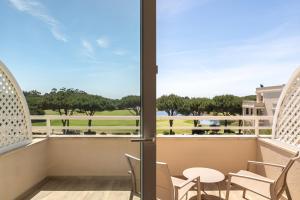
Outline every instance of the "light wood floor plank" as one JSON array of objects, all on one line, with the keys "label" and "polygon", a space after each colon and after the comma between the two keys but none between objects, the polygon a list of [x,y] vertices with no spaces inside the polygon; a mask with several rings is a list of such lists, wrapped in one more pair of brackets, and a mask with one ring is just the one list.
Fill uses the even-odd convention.
[{"label": "light wood floor plank", "polygon": [[[128,200],[130,193],[130,181],[122,179],[114,179],[110,180],[90,177],[91,178],[69,178],[51,178],[39,189],[24,200]],[[211,200],[219,200],[218,196],[219,194],[215,185],[206,185],[205,188],[206,195],[204,195],[204,199]],[[242,191],[234,188],[230,194],[230,200],[242,200]],[[248,191],[247,194],[247,200],[264,200],[266,199]],[[196,200],[196,192],[192,190],[189,194],[189,199]],[[221,187],[222,191],[222,199],[224,199],[226,194],[225,187],[224,183]],[[135,198],[134,200],[139,200],[139,198]]]}]

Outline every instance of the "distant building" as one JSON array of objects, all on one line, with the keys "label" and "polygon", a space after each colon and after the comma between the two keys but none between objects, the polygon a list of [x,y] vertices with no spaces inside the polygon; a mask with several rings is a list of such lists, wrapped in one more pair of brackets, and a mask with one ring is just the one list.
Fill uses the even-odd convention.
[{"label": "distant building", "polygon": [[242,105],[243,111],[243,115],[245,116],[256,115],[273,116],[275,113],[276,106],[282,91],[284,87],[284,85],[278,85],[280,86],[276,86],[264,87],[256,88],[256,101],[251,101],[245,100]]}]

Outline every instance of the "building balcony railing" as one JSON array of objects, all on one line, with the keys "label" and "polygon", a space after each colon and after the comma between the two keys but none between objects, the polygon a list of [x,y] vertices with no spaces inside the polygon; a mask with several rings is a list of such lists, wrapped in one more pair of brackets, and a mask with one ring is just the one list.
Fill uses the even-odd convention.
[{"label": "building balcony railing", "polygon": [[265,106],[266,105],[262,102],[250,101],[243,101],[242,106],[242,107],[247,108],[264,108]]}]

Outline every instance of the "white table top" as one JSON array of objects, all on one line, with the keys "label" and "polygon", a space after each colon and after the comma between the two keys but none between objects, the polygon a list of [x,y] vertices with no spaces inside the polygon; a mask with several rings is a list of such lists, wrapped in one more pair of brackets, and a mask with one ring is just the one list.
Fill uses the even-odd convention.
[{"label": "white table top", "polygon": [[196,178],[200,176],[200,182],[203,183],[217,183],[223,181],[225,178],[224,174],[217,170],[212,169],[208,168],[196,167],[195,168],[191,168],[184,170],[183,174],[186,178],[191,179]]}]

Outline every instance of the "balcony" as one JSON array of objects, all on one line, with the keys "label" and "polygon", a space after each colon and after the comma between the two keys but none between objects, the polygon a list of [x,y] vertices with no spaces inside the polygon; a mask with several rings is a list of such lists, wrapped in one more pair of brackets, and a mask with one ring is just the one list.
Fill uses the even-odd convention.
[{"label": "balcony", "polygon": [[[124,157],[124,153],[138,155],[138,144],[129,142],[135,136],[97,135],[93,136],[79,135],[55,135],[51,134],[44,138],[34,138],[30,144],[0,155],[0,173],[3,181],[0,182],[0,199],[94,199],[129,199],[130,183],[127,173],[128,167]],[[257,160],[284,164],[287,160],[296,150],[279,145],[267,136],[255,135],[203,135],[199,136],[187,135],[170,136],[161,135],[157,136],[157,160],[168,163],[172,176],[182,176],[183,170],[190,167],[199,166],[214,168],[220,170],[225,174],[246,168],[247,160]],[[299,198],[300,163],[298,161],[288,175],[288,184],[294,199]],[[257,172],[270,177],[275,177],[280,172],[265,168],[256,168]],[[208,195],[219,196],[213,185],[205,188]],[[231,194],[231,199],[241,199],[242,191],[236,190]],[[248,193],[250,199],[261,199],[260,197],[252,193]],[[226,188],[222,187],[222,197],[224,198]],[[177,148],[182,145],[186,148]],[[189,194],[193,197],[193,191]]]},{"label": "balcony", "polygon": [[257,109],[261,108],[261,109],[265,108],[265,104],[263,102],[249,101],[243,101],[242,107],[245,108],[259,108]]}]

